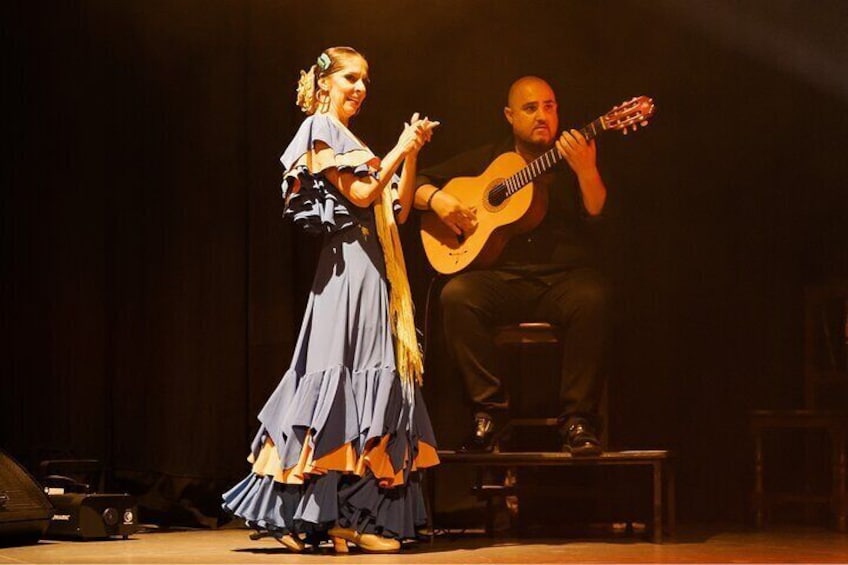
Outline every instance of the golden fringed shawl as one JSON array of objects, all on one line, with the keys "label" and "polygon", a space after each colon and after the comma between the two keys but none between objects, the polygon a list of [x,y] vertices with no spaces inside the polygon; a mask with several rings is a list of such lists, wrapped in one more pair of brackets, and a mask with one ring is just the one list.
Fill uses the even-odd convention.
[{"label": "golden fringed shawl", "polygon": [[379,239],[383,250],[389,284],[390,300],[389,317],[395,340],[396,364],[405,390],[409,391],[414,383],[423,385],[423,362],[418,344],[414,319],[412,298],[401,243],[393,209],[393,197],[389,182],[382,191],[381,197],[374,202],[375,217]]}]

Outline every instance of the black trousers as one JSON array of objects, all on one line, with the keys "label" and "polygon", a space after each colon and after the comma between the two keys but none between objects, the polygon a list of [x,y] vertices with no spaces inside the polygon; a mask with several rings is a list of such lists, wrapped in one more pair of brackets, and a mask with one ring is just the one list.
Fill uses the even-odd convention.
[{"label": "black trousers", "polygon": [[496,348],[493,339],[497,326],[528,321],[543,321],[561,326],[565,331],[559,395],[560,419],[563,423],[574,417],[584,417],[598,425],[598,407],[603,388],[603,362],[608,339],[608,315],[609,293],[607,281],[596,269],[580,267],[543,275],[528,275],[496,270],[469,271],[455,276],[444,285],[440,297],[447,345],[463,376],[467,393],[477,414],[484,413],[497,418],[502,417],[508,408],[508,397],[504,386],[505,376],[500,373]]}]

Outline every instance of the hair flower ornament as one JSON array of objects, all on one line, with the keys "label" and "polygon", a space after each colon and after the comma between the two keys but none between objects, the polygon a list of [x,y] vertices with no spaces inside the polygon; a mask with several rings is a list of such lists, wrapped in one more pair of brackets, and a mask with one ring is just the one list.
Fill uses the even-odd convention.
[{"label": "hair flower ornament", "polygon": [[322,52],[320,56],[317,59],[317,66],[322,72],[327,70],[330,67],[331,63],[330,57],[327,54]]}]

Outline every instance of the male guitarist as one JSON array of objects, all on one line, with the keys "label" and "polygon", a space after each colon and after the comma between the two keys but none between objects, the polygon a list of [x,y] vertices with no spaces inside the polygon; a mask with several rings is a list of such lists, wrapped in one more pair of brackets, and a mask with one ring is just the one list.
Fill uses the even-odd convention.
[{"label": "male guitarist", "polygon": [[[499,154],[513,150],[529,162],[555,145],[566,161],[534,181],[535,197],[547,211],[537,227],[510,240],[494,265],[483,269],[471,269],[453,276],[445,285],[440,296],[446,341],[461,371],[474,412],[471,430],[459,451],[483,452],[492,450],[495,437],[505,422],[508,405],[501,368],[497,366],[493,333],[498,325],[530,321],[546,321],[560,326],[564,332],[564,348],[559,395],[560,412],[559,421],[563,450],[578,456],[600,454],[598,406],[603,386],[602,362],[607,338],[608,290],[604,279],[593,265],[592,224],[597,221],[605,205],[606,189],[597,167],[595,140],[588,142],[578,130],[564,131],[557,140],[558,120],[556,95],[546,80],[527,75],[511,84],[504,114],[513,131],[507,140],[461,154],[443,163],[420,172],[415,199],[415,208],[432,211],[460,238],[477,228],[476,210],[439,188],[455,177],[479,176]],[[521,386],[535,386],[530,381]]]}]

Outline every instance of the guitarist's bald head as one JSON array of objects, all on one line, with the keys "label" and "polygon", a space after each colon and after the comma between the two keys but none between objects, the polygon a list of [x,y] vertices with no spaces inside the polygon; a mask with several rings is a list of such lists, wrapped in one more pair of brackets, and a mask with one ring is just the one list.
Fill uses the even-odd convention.
[{"label": "guitarist's bald head", "polygon": [[510,88],[508,96],[508,104],[504,109],[504,116],[511,126],[517,149],[528,156],[536,155],[553,143],[558,129],[557,104],[554,91],[546,81],[536,76],[529,75],[520,78],[514,82]]},{"label": "guitarist's bald head", "polygon": [[513,108],[520,104],[523,99],[525,94],[528,89],[536,89],[541,88],[550,91],[551,98],[555,100],[555,96],[552,87],[543,79],[537,76],[530,75],[526,75],[514,81],[510,87],[508,93],[507,106]]}]

